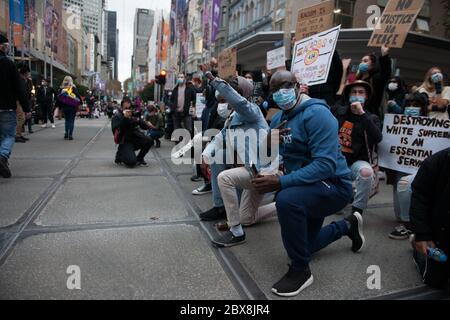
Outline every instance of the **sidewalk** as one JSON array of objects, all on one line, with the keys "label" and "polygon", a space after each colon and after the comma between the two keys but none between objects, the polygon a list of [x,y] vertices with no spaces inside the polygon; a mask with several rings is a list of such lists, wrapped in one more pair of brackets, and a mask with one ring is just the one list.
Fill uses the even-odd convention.
[{"label": "sidewalk", "polygon": [[[212,205],[210,195],[195,197],[190,192],[200,184],[190,182],[191,166],[176,166],[169,161],[173,144],[165,140],[161,149],[153,149],[147,158],[149,166],[130,170],[113,164],[115,148],[107,119],[97,120],[76,120],[75,141],[63,141],[63,123],[58,123],[57,129],[38,130],[27,144],[15,145],[11,165],[13,179],[0,181],[0,299],[215,299],[224,300],[247,299],[279,299],[270,292],[271,287],[287,270],[288,259],[282,245],[277,219],[247,229],[247,244],[227,249],[217,249],[211,246],[210,238],[218,233],[211,223],[199,222],[198,214]],[[366,250],[360,254],[352,254],[349,239],[343,239],[316,255],[311,267],[315,278],[314,285],[293,299],[367,299],[423,286],[412,262],[410,242],[389,240],[388,235],[395,225],[392,203],[392,188],[383,184],[380,194],[374,198],[365,216]],[[377,265],[381,270],[381,290],[367,289],[367,267]],[[81,290],[69,290],[67,268],[74,265],[79,267],[81,272]],[[328,219],[342,219],[342,215]]]}]

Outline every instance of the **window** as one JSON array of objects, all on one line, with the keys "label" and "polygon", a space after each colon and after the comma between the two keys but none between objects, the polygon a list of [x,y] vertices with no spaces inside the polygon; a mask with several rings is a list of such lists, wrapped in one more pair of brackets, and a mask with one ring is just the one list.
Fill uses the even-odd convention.
[{"label": "window", "polygon": [[354,27],[353,26],[353,20],[354,12],[355,0],[336,0],[336,6],[335,4],[336,9],[340,9],[341,11],[335,15],[335,19],[336,25],[342,25],[342,28],[346,29]]}]

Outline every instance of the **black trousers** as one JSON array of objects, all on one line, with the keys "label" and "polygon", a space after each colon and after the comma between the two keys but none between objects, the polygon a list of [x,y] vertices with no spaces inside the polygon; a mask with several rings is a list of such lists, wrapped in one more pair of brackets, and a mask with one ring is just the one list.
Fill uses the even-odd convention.
[{"label": "black trousers", "polygon": [[54,122],[53,112],[54,112],[53,106],[50,104],[43,104],[41,105],[42,111],[43,124],[47,124],[48,120],[53,124]]},{"label": "black trousers", "polygon": [[[154,143],[154,140],[150,137],[143,136],[139,136],[134,138],[134,139],[123,144],[119,145],[116,155],[116,160],[117,160],[123,163],[127,166],[132,167],[136,166],[137,162],[143,160],[150,150]],[[139,155],[138,153],[137,157],[135,151],[140,150]]]}]

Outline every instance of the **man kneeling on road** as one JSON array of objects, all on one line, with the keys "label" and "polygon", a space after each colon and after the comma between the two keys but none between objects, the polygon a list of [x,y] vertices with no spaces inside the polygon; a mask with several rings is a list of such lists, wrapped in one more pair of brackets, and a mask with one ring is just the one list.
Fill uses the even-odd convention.
[{"label": "man kneeling on road", "polygon": [[[279,71],[272,76],[270,83],[274,101],[283,111],[275,115],[271,123],[271,128],[275,129],[286,121],[279,133],[283,137],[280,151],[286,175],[259,176],[252,182],[256,190],[261,193],[277,192],[276,205],[283,243],[288,255],[292,262],[286,275],[272,287],[272,292],[283,297],[295,296],[314,282],[309,266],[312,254],[324,248],[344,236],[348,236],[352,241],[352,252],[358,252],[362,249],[365,240],[362,234],[362,218],[358,211],[342,221],[334,222],[322,228],[325,218],[343,209],[352,198],[352,177],[340,148],[338,136],[338,122],[324,101],[311,98],[300,92],[296,77],[290,71]],[[274,130],[273,134],[279,134]]]},{"label": "man kneeling on road", "polygon": [[[134,115],[133,113],[131,101],[129,98],[124,98],[122,102],[122,110],[117,112],[112,121],[112,126],[115,142],[119,145],[116,155],[115,164],[124,164],[129,167],[133,167],[142,165],[146,166],[147,164],[144,159],[147,154],[150,150],[154,143],[153,139],[147,136],[139,129],[146,130],[154,129],[154,127],[151,123],[143,121],[140,117]],[[135,151],[140,150],[139,154],[136,156]]]}]

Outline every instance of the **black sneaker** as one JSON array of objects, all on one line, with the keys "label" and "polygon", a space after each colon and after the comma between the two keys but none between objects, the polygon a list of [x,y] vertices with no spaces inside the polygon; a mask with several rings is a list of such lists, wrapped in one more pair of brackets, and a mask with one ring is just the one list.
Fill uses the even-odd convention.
[{"label": "black sneaker", "polygon": [[401,224],[400,226],[395,227],[394,231],[389,234],[389,238],[396,240],[405,240],[409,238],[412,232],[405,227],[405,226]]},{"label": "black sneaker", "polygon": [[232,231],[228,231],[228,232],[219,238],[215,240],[212,240],[212,242],[215,246],[220,247],[230,247],[245,243],[245,234],[237,237],[233,235]]},{"label": "black sneaker", "polygon": [[290,266],[289,270],[280,281],[273,285],[272,292],[277,295],[284,297],[293,297],[297,295],[302,291],[308,287],[314,282],[314,278],[309,268],[307,268],[303,271],[299,272],[293,270],[291,266]]},{"label": "black sneaker", "polygon": [[71,136],[69,136],[68,140],[71,141],[73,141],[75,139]]},{"label": "black sneaker", "polygon": [[161,146],[161,141],[158,139],[157,138],[155,148],[160,148]]},{"label": "black sneaker", "polygon": [[202,177],[197,175],[193,175],[190,179],[192,182],[198,182],[202,180],[203,179]]},{"label": "black sneaker", "polygon": [[143,166],[147,167],[149,165],[145,162],[146,161],[142,159],[142,160],[140,159],[138,160],[137,161],[136,166]]},{"label": "black sneaker", "polygon": [[200,214],[200,219],[203,221],[214,221],[224,219],[226,219],[226,212],[224,207],[215,207],[213,208]]},{"label": "black sneaker", "polygon": [[205,184],[200,187],[192,191],[192,194],[195,195],[202,195],[207,194],[212,192],[212,188],[211,184]]},{"label": "black sneaker", "polygon": [[68,140],[69,138],[68,134],[65,134],[64,137],[65,140]]},{"label": "black sneaker", "polygon": [[16,137],[15,140],[16,143],[26,143],[26,140],[22,137]]},{"label": "black sneaker", "polygon": [[351,224],[348,236],[352,241],[352,250],[354,253],[358,253],[363,249],[365,242],[365,238],[363,234],[363,219],[360,213],[356,212],[349,217],[345,219]]},{"label": "black sneaker", "polygon": [[0,157],[0,176],[2,176],[4,178],[10,178],[11,176],[11,172],[9,168],[8,160],[6,158],[2,157]]}]

